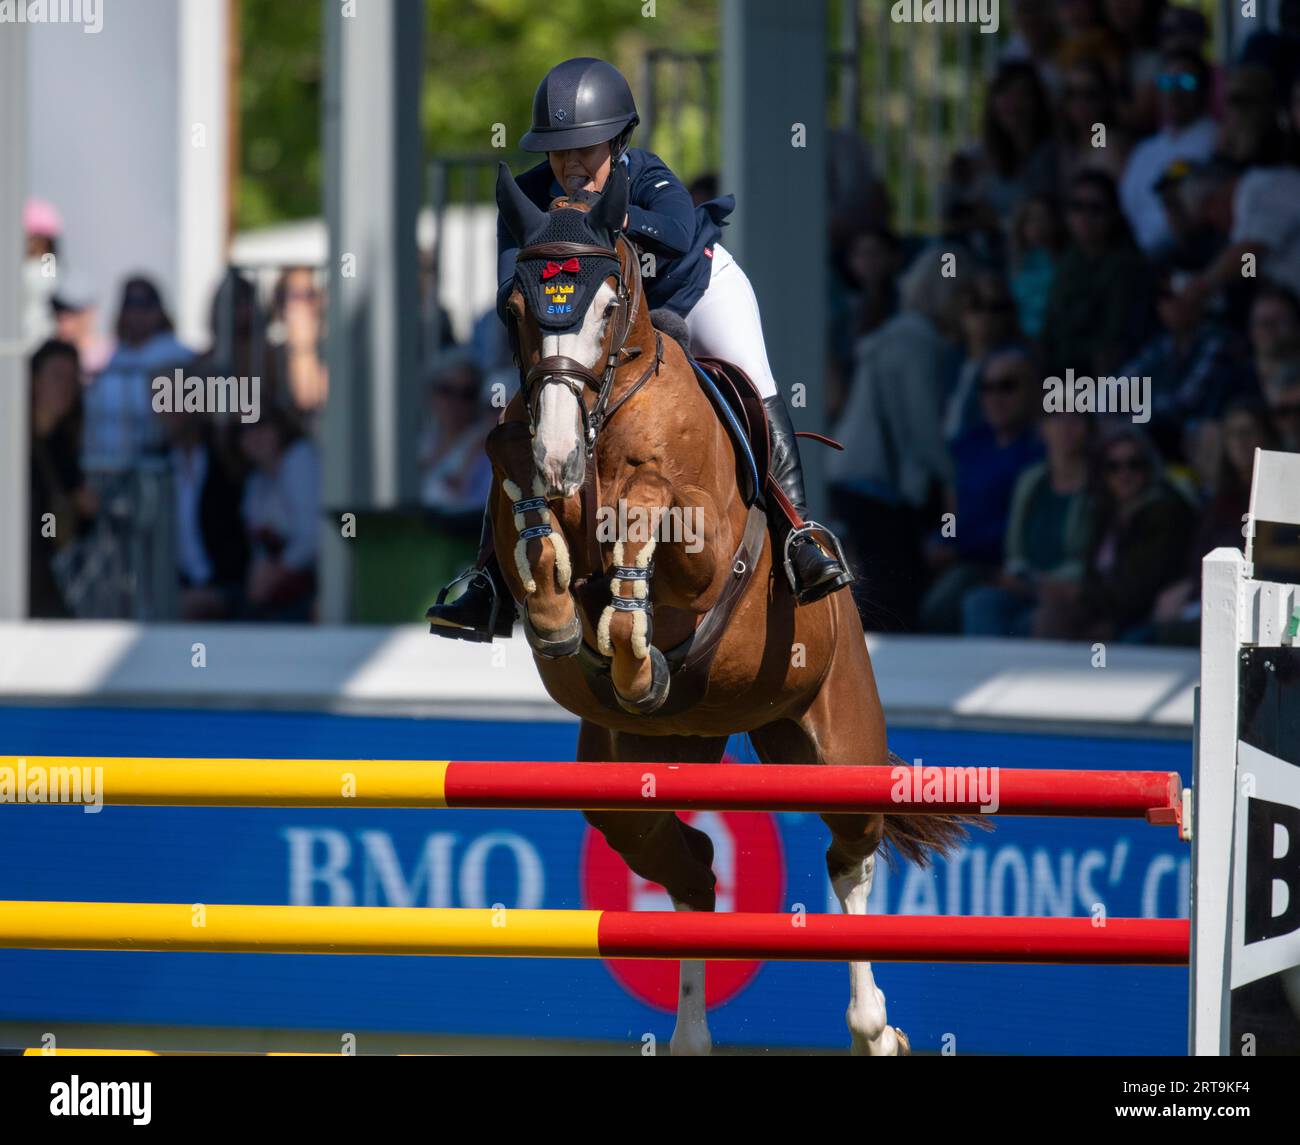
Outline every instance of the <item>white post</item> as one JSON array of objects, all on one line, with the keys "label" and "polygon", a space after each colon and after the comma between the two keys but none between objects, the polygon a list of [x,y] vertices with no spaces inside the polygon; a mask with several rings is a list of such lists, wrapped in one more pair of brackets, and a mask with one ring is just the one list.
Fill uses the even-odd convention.
[{"label": "white post", "polygon": [[26,356],[21,341],[20,281],[24,238],[21,220],[27,174],[26,155],[26,27],[12,22],[0,32],[0,288],[0,555],[0,619],[23,619],[27,616],[29,551],[28,520],[29,427]]},{"label": "white post", "polygon": [[228,60],[229,8],[225,0],[182,4],[178,14],[179,67],[178,71],[177,174],[177,265],[175,315],[178,336],[188,345],[204,348],[209,342],[210,308],[214,291],[221,282],[227,250],[229,205]]},{"label": "white post", "polygon": [[1193,784],[1192,950],[1189,977],[1189,1052],[1196,1055],[1219,1055],[1228,1053],[1228,993],[1231,862],[1235,809],[1238,720],[1238,669],[1241,644],[1243,587],[1248,567],[1240,551],[1220,547],[1203,560],[1201,663]]}]

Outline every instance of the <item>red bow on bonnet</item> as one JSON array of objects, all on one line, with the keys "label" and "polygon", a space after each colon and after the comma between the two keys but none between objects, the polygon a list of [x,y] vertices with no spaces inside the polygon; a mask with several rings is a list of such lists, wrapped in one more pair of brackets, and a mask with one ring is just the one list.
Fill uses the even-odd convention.
[{"label": "red bow on bonnet", "polygon": [[549,279],[562,272],[577,273],[580,269],[580,263],[578,257],[574,257],[561,264],[553,261],[547,262],[541,276],[543,281]]}]

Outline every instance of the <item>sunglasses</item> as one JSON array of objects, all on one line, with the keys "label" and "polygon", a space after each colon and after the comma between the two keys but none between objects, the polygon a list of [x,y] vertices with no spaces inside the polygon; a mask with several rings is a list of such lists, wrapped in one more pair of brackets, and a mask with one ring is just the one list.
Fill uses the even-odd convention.
[{"label": "sunglasses", "polygon": [[1070,212],[1085,213],[1099,216],[1108,215],[1111,209],[1109,204],[1099,200],[1085,199],[1072,199],[1068,204]]},{"label": "sunglasses", "polygon": [[1107,460],[1105,467],[1106,473],[1111,475],[1124,472],[1143,473],[1147,471],[1148,465],[1145,459],[1137,456],[1132,456],[1124,458],[1116,458]]},{"label": "sunglasses", "polygon": [[1286,404],[1272,406],[1270,412],[1275,419],[1289,420],[1300,418],[1300,403],[1294,404]]},{"label": "sunglasses", "polygon": [[463,389],[455,387],[441,386],[435,388],[433,392],[437,396],[465,401],[469,401],[475,399],[477,395],[476,391],[472,389]]},{"label": "sunglasses", "polygon": [[1068,99],[1095,100],[1102,98],[1103,92],[1101,88],[1093,86],[1071,86],[1066,89],[1066,95]]},{"label": "sunglasses", "polygon": [[1200,86],[1200,82],[1197,77],[1188,73],[1163,73],[1157,77],[1156,85],[1159,91],[1164,92],[1182,91],[1188,93],[1196,92]]}]

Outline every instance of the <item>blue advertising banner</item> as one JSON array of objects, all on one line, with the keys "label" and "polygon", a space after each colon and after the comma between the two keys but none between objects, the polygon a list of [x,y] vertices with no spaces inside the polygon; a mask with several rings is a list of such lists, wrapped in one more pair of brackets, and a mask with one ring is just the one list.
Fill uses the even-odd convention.
[{"label": "blue advertising banner", "polygon": [[[666,909],[663,892],[632,877],[576,812],[213,809],[0,807],[0,899],[405,906]],[[387,1031],[639,1042],[671,1034],[676,964],[585,961],[0,951],[0,1020]],[[1187,974],[1181,968],[880,965],[875,971],[891,1016],[922,1053],[1185,1053]],[[963,852],[929,870],[878,867],[872,911],[923,914],[1088,915],[1099,902],[1110,916],[1186,917],[1191,854],[1173,830],[1131,821],[1000,819],[993,832],[976,831]],[[5,754],[422,758],[573,758],[575,725],[171,711],[0,709],[0,737]],[[840,964],[714,964],[710,965],[711,1027],[717,1045],[846,1048],[847,971]],[[700,814],[692,819],[716,840],[720,909],[837,911],[823,867],[827,831],[815,815]],[[1177,770],[1187,783],[1191,749],[1185,743],[895,728],[890,743],[905,758],[940,764]],[[753,758],[738,738],[735,756]]]}]

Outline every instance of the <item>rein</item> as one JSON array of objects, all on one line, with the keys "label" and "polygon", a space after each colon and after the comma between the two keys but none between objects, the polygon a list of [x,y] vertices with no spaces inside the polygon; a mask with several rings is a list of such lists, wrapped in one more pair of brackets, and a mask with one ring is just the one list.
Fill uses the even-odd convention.
[{"label": "rein", "polygon": [[[617,240],[626,246],[631,269],[626,272],[618,249],[582,243],[566,242],[539,243],[519,249],[517,260],[533,259],[564,260],[572,258],[595,257],[612,259],[617,265],[617,309],[613,320],[609,351],[602,374],[565,355],[545,356],[524,372],[515,318],[510,319],[511,340],[521,375],[521,390],[527,411],[530,436],[534,437],[541,394],[547,385],[563,385],[577,397],[583,425],[583,435],[588,458],[593,454],[599,433],[619,409],[657,373],[663,360],[662,336],[655,330],[655,350],[653,358],[639,377],[617,400],[611,400],[619,368],[643,354],[643,347],[627,347],[626,341],[635,324],[643,299],[643,287],[639,265],[630,242],[622,236]],[[598,396],[589,410],[583,397],[584,389],[591,389]]]}]

